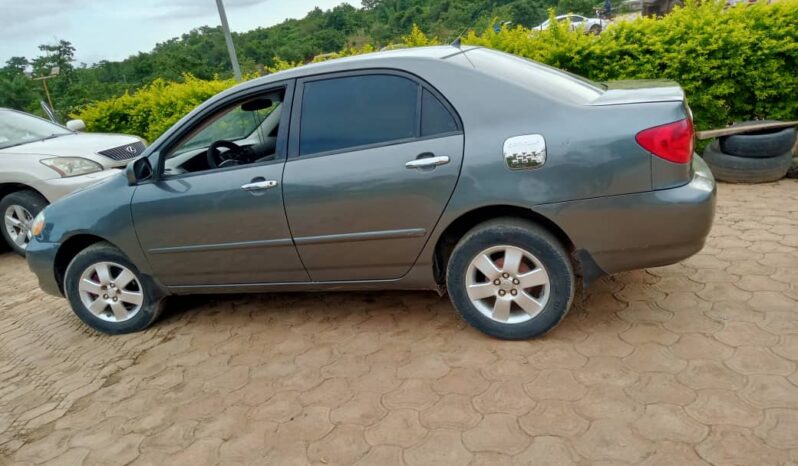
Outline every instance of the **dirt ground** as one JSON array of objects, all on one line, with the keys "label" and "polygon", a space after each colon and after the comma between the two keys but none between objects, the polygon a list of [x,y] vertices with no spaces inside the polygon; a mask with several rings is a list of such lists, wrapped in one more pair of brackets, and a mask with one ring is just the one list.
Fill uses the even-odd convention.
[{"label": "dirt ground", "polygon": [[172,301],[163,319],[148,332],[111,338],[90,331],[73,316],[64,300],[43,295],[22,259],[7,253],[0,257],[0,464],[294,464],[454,465],[551,464],[781,464],[798,462],[798,181],[787,181],[755,186],[720,185],[716,223],[704,252],[677,265],[604,278],[578,297],[572,311],[556,331],[536,341],[504,342],[481,335],[459,320],[447,300],[430,293],[285,294],[186,298]]}]

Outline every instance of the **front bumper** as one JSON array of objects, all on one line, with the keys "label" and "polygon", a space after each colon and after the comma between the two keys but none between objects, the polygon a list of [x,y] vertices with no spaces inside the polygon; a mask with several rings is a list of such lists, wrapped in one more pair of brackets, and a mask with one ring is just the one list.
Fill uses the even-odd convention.
[{"label": "front bumper", "polygon": [[26,256],[29,268],[37,277],[41,289],[47,293],[56,296],[63,296],[55,271],[55,261],[59,246],[59,243],[48,243],[39,241],[35,239],[28,244],[26,251]]},{"label": "front bumper", "polygon": [[39,192],[51,203],[71,193],[90,186],[107,179],[120,173],[121,169],[114,168],[88,174],[70,177],[57,178],[39,181],[32,186]]},{"label": "front bumper", "polygon": [[582,257],[586,252],[602,272],[608,274],[629,270],[673,264],[689,257],[702,249],[714,219],[716,195],[716,185],[710,170],[700,157],[694,156],[691,182],[678,187],[633,194],[613,196],[541,206],[538,211],[554,221],[567,233]]}]

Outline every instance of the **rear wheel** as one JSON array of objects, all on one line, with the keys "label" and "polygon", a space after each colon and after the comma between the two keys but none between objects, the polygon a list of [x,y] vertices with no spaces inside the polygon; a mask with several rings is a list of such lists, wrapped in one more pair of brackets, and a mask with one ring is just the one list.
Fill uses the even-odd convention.
[{"label": "rear wheel", "polygon": [[74,312],[84,323],[101,332],[111,334],[129,333],[144,329],[157,319],[161,308],[161,300],[153,286],[140,273],[133,263],[127,259],[121,251],[107,243],[97,243],[80,252],[70,263],[65,274],[65,290],[66,296]]},{"label": "rear wheel", "polygon": [[31,226],[33,218],[48,205],[47,200],[37,193],[32,191],[19,191],[7,195],[0,202],[0,211],[3,215],[3,224],[2,233],[3,237],[14,252],[23,256],[32,237]]},{"label": "rear wheel", "polygon": [[453,304],[462,317],[474,327],[489,335],[504,339],[526,339],[544,334],[556,326],[566,314],[572,302],[574,291],[574,276],[571,263],[562,245],[549,232],[530,222],[512,218],[503,218],[483,223],[466,234],[454,249],[447,268],[447,288]]}]

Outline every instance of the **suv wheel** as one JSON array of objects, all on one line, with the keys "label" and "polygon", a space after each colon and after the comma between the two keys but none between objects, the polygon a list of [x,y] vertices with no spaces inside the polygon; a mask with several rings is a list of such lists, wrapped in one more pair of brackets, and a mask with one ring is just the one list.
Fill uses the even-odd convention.
[{"label": "suv wheel", "polygon": [[556,238],[544,229],[530,222],[512,218],[505,218],[490,221],[477,226],[463,237],[453,251],[447,267],[447,289],[455,308],[466,321],[486,334],[503,339],[525,339],[545,334],[559,323],[570,308],[574,293],[574,275],[572,265],[565,250]]},{"label": "suv wheel", "polygon": [[19,191],[7,195],[0,202],[0,212],[3,216],[3,221],[2,236],[10,247],[18,254],[24,256],[26,248],[32,237],[31,230],[31,224],[34,217],[48,205],[47,201],[43,197],[36,193],[31,191]]},{"label": "suv wheel", "polygon": [[74,312],[84,323],[101,332],[111,334],[129,333],[145,329],[159,316],[161,307],[161,299],[154,292],[154,288],[120,250],[106,243],[97,243],[80,252],[71,262],[67,268],[65,276],[65,294]]}]

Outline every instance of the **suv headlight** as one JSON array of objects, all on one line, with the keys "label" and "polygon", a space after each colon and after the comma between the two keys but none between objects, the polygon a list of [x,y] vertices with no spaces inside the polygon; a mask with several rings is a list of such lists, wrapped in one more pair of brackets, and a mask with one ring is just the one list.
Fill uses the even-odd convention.
[{"label": "suv headlight", "polygon": [[104,168],[98,163],[85,158],[75,157],[58,157],[54,158],[41,160],[41,163],[56,171],[58,173],[63,177],[68,177],[82,175],[100,171]]}]

